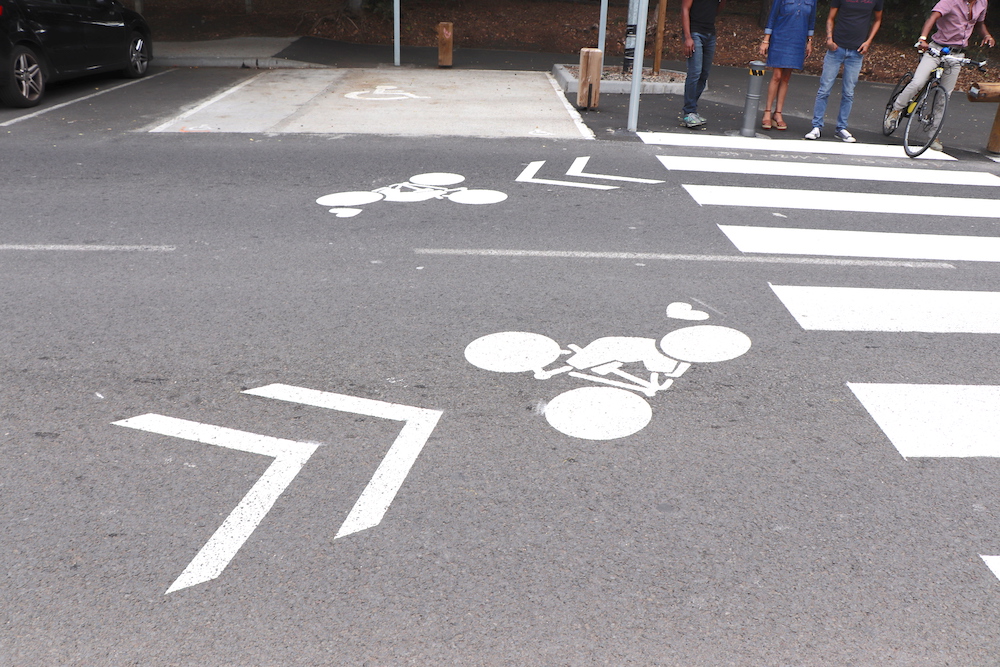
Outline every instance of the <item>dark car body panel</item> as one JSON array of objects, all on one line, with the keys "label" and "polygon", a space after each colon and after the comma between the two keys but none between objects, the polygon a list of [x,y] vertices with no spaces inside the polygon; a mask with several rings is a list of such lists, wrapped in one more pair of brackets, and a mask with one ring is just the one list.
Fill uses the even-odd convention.
[{"label": "dark car body panel", "polygon": [[27,46],[36,52],[43,64],[47,81],[53,81],[100,71],[124,70],[128,62],[130,39],[133,31],[139,32],[147,40],[151,39],[149,27],[141,15],[125,7],[117,0],[0,0],[0,86],[6,85],[11,72],[10,61],[12,48],[19,44]]}]

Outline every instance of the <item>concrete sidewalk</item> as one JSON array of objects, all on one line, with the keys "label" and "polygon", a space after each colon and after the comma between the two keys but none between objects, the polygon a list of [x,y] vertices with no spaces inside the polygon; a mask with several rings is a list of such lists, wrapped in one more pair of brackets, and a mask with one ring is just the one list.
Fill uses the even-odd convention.
[{"label": "concrete sidewalk", "polygon": [[[196,42],[163,42],[154,44],[154,66],[177,67],[239,67],[263,69],[352,68],[394,68],[393,46],[353,44],[310,37],[272,38],[253,37]],[[640,101],[638,129],[642,131],[725,134],[739,131],[749,75],[747,68],[714,67],[698,113],[710,120],[705,129],[689,130],[678,126],[682,99],[680,94],[643,94]],[[430,47],[401,47],[401,65],[405,68],[432,68],[445,77],[452,70],[503,70],[552,72],[555,64],[577,64],[579,55],[456,48],[453,68],[437,70],[437,49]],[[996,105],[970,103],[957,90],[949,105],[947,122],[941,136],[947,151],[987,155],[985,147],[996,110]],[[860,81],[856,89],[850,129],[860,142],[901,145],[901,131],[885,138],[880,131],[884,107],[892,85]],[[790,85],[784,114],[790,128],[785,132],[758,130],[760,135],[783,139],[800,138],[811,128],[812,109],[819,77],[796,73]],[[629,95],[603,93],[598,108],[582,112],[583,119],[599,139],[638,140],[626,128]],[[830,141],[839,105],[839,88],[834,89],[827,112],[823,141]],[[662,68],[684,71],[684,62],[663,62]],[[576,103],[574,94],[569,96],[570,103]],[[477,94],[473,86],[468,93]]]}]

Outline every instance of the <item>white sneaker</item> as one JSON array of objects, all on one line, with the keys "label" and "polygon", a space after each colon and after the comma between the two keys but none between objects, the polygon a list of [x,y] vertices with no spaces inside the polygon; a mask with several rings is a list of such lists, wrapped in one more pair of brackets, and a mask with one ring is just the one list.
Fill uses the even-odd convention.
[{"label": "white sneaker", "polygon": [[817,127],[813,127],[804,137],[805,139],[810,140],[815,140],[820,138],[821,134],[821,130]]},{"label": "white sneaker", "polygon": [[939,151],[943,151],[943,144],[939,139],[935,138],[930,147],[932,150]]},{"label": "white sneaker", "polygon": [[846,143],[855,143],[856,141],[855,137],[845,129],[835,131],[835,136],[839,138]]}]

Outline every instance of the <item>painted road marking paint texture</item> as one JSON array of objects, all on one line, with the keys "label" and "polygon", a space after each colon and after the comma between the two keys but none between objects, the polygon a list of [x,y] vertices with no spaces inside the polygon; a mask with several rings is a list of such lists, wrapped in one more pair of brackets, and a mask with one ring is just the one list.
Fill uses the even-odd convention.
[{"label": "painted road marking paint texture", "polygon": [[[716,149],[736,149],[790,153],[839,155],[869,157],[903,158],[909,160],[902,146],[891,146],[862,143],[852,144],[798,140],[704,135],[673,133],[638,132],[637,136],[646,144],[654,145]],[[955,160],[955,158],[938,151],[927,151],[918,160]]]},{"label": "painted road marking paint texture", "polygon": [[[990,192],[1000,180],[990,173],[922,168],[910,162],[907,168],[784,163],[775,161],[658,156],[667,170],[694,173],[757,175],[870,183],[918,183],[935,186],[973,186],[987,189],[983,198],[889,195],[870,193],[696,185],[683,186],[700,205],[708,205],[938,216],[946,220],[955,217],[1000,218],[1000,200]],[[770,284],[771,289],[800,326],[807,331],[967,334],[1000,334],[1000,292]],[[1000,457],[1000,386],[851,382],[847,386],[903,458]],[[891,233],[857,230],[718,225],[720,229],[741,253],[780,255],[1000,262],[1000,238],[938,234]],[[855,145],[800,146],[801,142],[746,140],[733,144],[729,138],[669,136],[661,137],[663,145],[722,147],[796,152],[818,150],[856,156]],[[980,555],[995,577],[1000,578],[1000,555]],[[888,147],[864,149],[874,155]]]},{"label": "painted road marking paint texture", "polygon": [[[272,463],[170,587],[166,590],[167,594],[218,578],[316,450],[320,444],[299,442],[153,414],[148,414],[114,422],[115,425],[275,458]],[[442,414],[438,411],[279,384],[273,384],[242,393],[339,411],[405,422],[404,426],[335,536],[336,539],[376,526],[380,523]]]},{"label": "painted road marking paint texture", "polygon": [[333,69],[264,71],[214,96],[185,113],[151,128],[153,132],[307,133],[324,134],[368,134],[410,136],[530,137],[556,139],[593,139],[593,135],[551,80],[550,74],[538,72],[456,70],[404,69]]}]

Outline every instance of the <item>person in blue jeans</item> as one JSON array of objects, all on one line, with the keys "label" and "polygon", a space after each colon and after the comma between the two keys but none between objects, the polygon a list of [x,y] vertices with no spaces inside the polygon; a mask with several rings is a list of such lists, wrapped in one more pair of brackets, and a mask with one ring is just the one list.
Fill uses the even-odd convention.
[{"label": "person in blue jeans", "polygon": [[687,66],[681,124],[689,128],[704,126],[708,121],[697,113],[698,102],[706,86],[715,52],[716,40],[715,18],[726,0],[681,0],[681,20],[683,32],[684,51],[687,61]]},{"label": "person in blue jeans", "polygon": [[881,25],[883,5],[883,0],[831,0],[829,14],[826,22],[827,38],[827,50],[815,102],[812,129],[804,137],[810,140],[820,139],[829,97],[839,71],[843,66],[841,101],[834,135],[845,142],[852,143],[857,141],[847,129],[849,116],[853,105],[854,91],[860,72],[864,57]]}]

